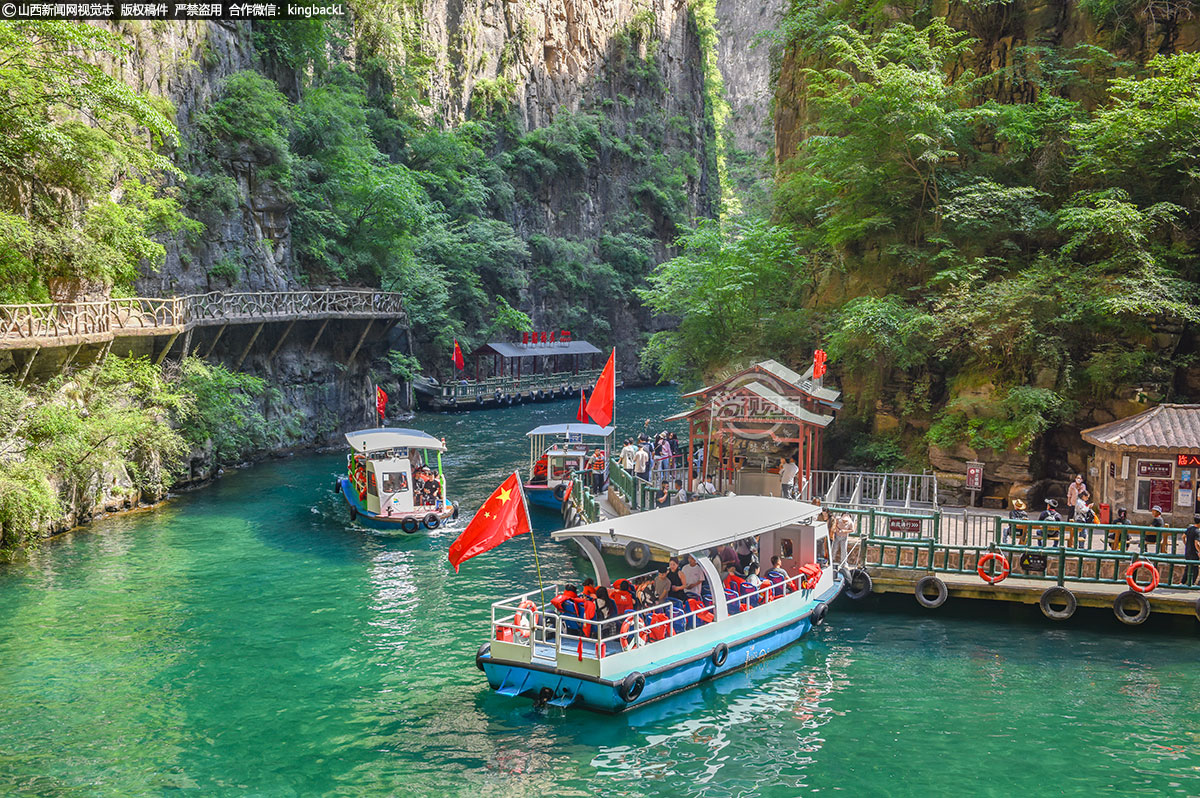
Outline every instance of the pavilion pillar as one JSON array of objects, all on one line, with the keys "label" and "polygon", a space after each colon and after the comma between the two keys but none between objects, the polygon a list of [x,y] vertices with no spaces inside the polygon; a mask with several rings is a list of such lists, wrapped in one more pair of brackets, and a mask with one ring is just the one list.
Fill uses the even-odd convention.
[{"label": "pavilion pillar", "polygon": [[690,494],[694,489],[694,469],[693,471],[694,455],[695,423],[693,418],[689,417],[688,421],[689,425],[688,442],[688,455],[687,470],[688,476],[687,489]]}]

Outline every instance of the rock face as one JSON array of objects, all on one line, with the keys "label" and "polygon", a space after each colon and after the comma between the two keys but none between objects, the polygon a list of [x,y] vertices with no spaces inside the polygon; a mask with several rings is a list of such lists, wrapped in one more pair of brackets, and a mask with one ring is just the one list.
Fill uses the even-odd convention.
[{"label": "rock face", "polygon": [[781,54],[778,46],[767,36],[777,30],[783,16],[783,3],[770,1],[757,3],[740,0],[718,0],[716,4],[718,38],[718,64],[721,71],[730,108],[729,125],[733,147],[762,159],[774,154],[774,139],[771,106],[775,89],[772,79],[772,61],[777,62]]}]

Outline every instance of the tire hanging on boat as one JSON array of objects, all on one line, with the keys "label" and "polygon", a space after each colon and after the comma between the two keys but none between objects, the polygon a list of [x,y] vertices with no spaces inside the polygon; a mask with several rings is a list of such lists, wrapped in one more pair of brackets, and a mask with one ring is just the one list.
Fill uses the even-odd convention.
[{"label": "tire hanging on boat", "polygon": [[[914,590],[916,599],[921,606],[931,609],[936,609],[943,605],[948,597],[948,591],[944,582],[935,575],[927,575],[916,582]],[[937,594],[931,598],[926,594],[926,589],[931,586],[935,588]]]},{"label": "tire hanging on boat", "polygon": [[[1074,613],[1077,608],[1077,600],[1074,594],[1067,588],[1055,585],[1043,592],[1039,600],[1039,606],[1044,616],[1052,620],[1061,621],[1069,619]],[[1062,609],[1054,609],[1053,604],[1057,602],[1063,602],[1066,606]]]},{"label": "tire hanging on boat", "polygon": [[358,514],[357,510],[352,505],[349,509],[350,520],[352,523],[357,520]]},{"label": "tire hanging on boat", "polygon": [[651,557],[651,553],[650,549],[646,544],[635,541],[631,541],[625,546],[624,556],[628,564],[634,568],[642,568],[649,564]]},{"label": "tire hanging on boat", "polygon": [[555,487],[553,493],[555,500],[561,501],[565,498],[567,490],[567,483],[561,483]]},{"label": "tire hanging on boat", "polygon": [[490,656],[490,642],[485,642],[478,650],[475,662],[476,666],[480,671],[484,671],[483,664],[483,658]]},{"label": "tire hanging on boat", "polygon": [[873,582],[867,570],[862,568],[857,568],[852,572],[844,590],[845,595],[850,599],[854,601],[860,601],[870,595],[873,591]]},{"label": "tire hanging on boat", "polygon": [[436,514],[431,512],[424,517],[423,522],[424,526],[429,530],[436,530],[440,525],[440,519]]},{"label": "tire hanging on boat", "polygon": [[722,667],[727,660],[729,651],[727,643],[722,642],[715,647],[711,653],[710,657],[713,664],[718,668]]},{"label": "tire hanging on boat", "polygon": [[632,702],[637,700],[643,692],[645,685],[645,676],[639,672],[632,672],[625,677],[618,688],[618,692],[622,700],[626,702]]},{"label": "tire hanging on boat", "polygon": [[[1132,626],[1140,625],[1148,619],[1151,610],[1148,598],[1140,592],[1128,590],[1118,595],[1113,604],[1114,615],[1124,624]],[[1130,615],[1126,610],[1130,601],[1137,606],[1137,614]]]},{"label": "tire hanging on boat", "polygon": [[408,517],[403,519],[400,525],[403,532],[410,534],[415,533],[418,529],[420,525],[416,518]]},{"label": "tire hanging on boat", "polygon": [[810,615],[810,622],[813,627],[821,625],[824,621],[826,617],[828,609],[827,605],[822,602],[817,605],[812,611]]}]

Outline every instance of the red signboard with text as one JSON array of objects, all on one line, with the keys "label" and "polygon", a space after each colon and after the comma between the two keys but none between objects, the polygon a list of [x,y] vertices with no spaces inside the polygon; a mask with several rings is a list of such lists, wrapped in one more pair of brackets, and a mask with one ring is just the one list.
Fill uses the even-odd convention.
[{"label": "red signboard with text", "polygon": [[911,535],[919,534],[921,530],[921,520],[914,518],[888,518],[888,529],[890,534],[894,535],[898,534]]},{"label": "red signboard with text", "polygon": [[1173,482],[1170,480],[1155,479],[1150,481],[1150,505],[1160,507],[1163,513],[1168,513],[1172,512],[1173,504]]},{"label": "red signboard with text", "polygon": [[1173,468],[1173,463],[1169,461],[1157,461],[1139,460],[1137,467],[1137,477],[1168,477],[1172,476]]},{"label": "red signboard with text", "polygon": [[1200,467],[1200,455],[1188,454],[1178,454],[1176,460],[1177,465],[1181,467]]}]

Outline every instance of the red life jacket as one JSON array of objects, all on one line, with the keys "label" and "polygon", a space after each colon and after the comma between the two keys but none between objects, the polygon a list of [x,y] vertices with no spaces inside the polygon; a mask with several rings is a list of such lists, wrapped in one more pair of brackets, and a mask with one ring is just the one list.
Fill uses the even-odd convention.
[{"label": "red life jacket", "polygon": [[633,608],[634,599],[633,594],[625,590],[614,588],[609,591],[609,595],[618,613],[623,614],[629,611]]},{"label": "red life jacket", "polygon": [[[696,618],[703,623],[712,623],[714,619],[713,613],[709,610],[697,613]],[[702,601],[695,599],[688,599],[689,611],[694,612],[707,607]]]},{"label": "red life jacket", "polygon": [[648,630],[650,639],[655,641],[664,639],[667,635],[669,631],[669,624],[663,622],[670,620],[666,614],[660,612],[656,612],[651,615],[650,624],[663,624]]},{"label": "red life jacket", "polygon": [[735,574],[730,574],[726,579],[724,583],[725,588],[733,590],[736,593],[740,594],[742,584],[746,581]]},{"label": "red life jacket", "polygon": [[545,477],[547,473],[547,458],[544,454],[534,465],[533,476],[535,479],[539,477]]},{"label": "red life jacket", "polygon": [[596,588],[593,586],[587,586],[585,585],[582,589],[583,595],[589,597],[593,599],[596,597]]},{"label": "red life jacket", "polygon": [[553,605],[560,615],[563,611],[563,601],[569,599],[577,599],[578,597],[576,593],[572,591],[561,593],[551,599],[550,603]]}]

